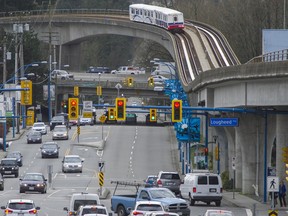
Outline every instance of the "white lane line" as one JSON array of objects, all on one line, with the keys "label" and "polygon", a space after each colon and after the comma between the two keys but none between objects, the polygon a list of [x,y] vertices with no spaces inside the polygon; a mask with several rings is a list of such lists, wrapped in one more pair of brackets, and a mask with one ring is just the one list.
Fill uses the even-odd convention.
[{"label": "white lane line", "polygon": [[246,212],[247,216],[253,216],[253,214],[251,210],[250,209],[246,209]]}]

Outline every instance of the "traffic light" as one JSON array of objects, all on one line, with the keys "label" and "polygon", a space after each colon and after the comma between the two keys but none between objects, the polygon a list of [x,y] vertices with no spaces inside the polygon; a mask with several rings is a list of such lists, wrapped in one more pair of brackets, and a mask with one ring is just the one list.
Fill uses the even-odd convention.
[{"label": "traffic light", "polygon": [[182,100],[180,100],[174,99],[172,102],[172,122],[181,122],[182,120]]},{"label": "traffic light", "polygon": [[22,80],[21,83],[21,88],[27,88],[30,90],[26,91],[21,91],[21,105],[32,105],[32,81],[30,80]]},{"label": "traffic light", "polygon": [[205,147],[204,150],[204,155],[207,156],[208,156],[208,148]]},{"label": "traffic light", "polygon": [[116,98],[116,119],[119,120],[126,120],[126,98]]},{"label": "traffic light", "polygon": [[218,161],[219,159],[219,148],[217,145],[215,148],[215,160]]},{"label": "traffic light", "polygon": [[61,105],[63,112],[66,112],[67,106],[67,101],[63,101],[62,100]]},{"label": "traffic light", "polygon": [[153,77],[150,77],[148,81],[148,85],[150,86],[154,86],[154,81]]},{"label": "traffic light", "polygon": [[78,96],[79,94],[79,87],[78,86],[74,86],[74,96]]},{"label": "traffic light", "polygon": [[288,181],[288,164],[286,162],[285,166],[286,168],[286,181]]},{"label": "traffic light", "polygon": [[115,120],[116,116],[115,115],[115,108],[109,108],[108,111],[108,119],[111,120]]},{"label": "traffic light", "polygon": [[79,99],[77,98],[69,98],[69,107],[68,112],[69,120],[76,120],[78,119],[79,111],[78,103]]},{"label": "traffic light", "polygon": [[97,86],[96,89],[96,94],[99,96],[103,95],[102,94],[102,86]]},{"label": "traffic light", "polygon": [[155,109],[150,109],[150,122],[156,122],[157,120],[157,110]]},{"label": "traffic light", "polygon": [[132,77],[128,77],[128,85],[129,87],[133,87],[133,83],[134,81]]}]

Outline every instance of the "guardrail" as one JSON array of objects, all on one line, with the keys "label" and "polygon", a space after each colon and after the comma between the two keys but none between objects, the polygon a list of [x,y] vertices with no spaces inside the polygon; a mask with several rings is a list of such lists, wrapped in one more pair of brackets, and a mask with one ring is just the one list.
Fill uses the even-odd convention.
[{"label": "guardrail", "polygon": [[248,61],[246,64],[249,63],[266,62],[283,61],[287,61],[288,59],[288,49],[283,49],[285,50],[273,51],[275,52],[266,53],[266,54],[255,57]]},{"label": "guardrail", "polygon": [[[107,9],[53,9],[53,15],[57,14],[61,15],[66,14],[97,14],[116,15],[127,15],[128,17],[129,11],[127,10]],[[49,14],[49,10],[47,9],[45,10],[37,10],[21,11],[1,12],[0,13],[0,17],[17,17],[21,16],[21,17],[29,15],[38,15]]]}]

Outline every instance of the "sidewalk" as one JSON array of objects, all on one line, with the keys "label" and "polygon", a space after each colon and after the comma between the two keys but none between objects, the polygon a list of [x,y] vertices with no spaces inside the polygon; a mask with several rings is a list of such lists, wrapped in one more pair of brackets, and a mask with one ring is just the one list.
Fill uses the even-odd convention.
[{"label": "sidewalk", "polygon": [[[261,198],[259,197],[259,201],[256,200],[256,197],[255,199],[237,192],[235,192],[233,197],[233,192],[229,192],[225,191],[223,193],[223,199],[227,202],[236,207],[241,207],[243,208],[250,209],[250,212],[248,209],[247,213],[248,216],[252,215],[257,216],[267,216],[269,215],[269,211],[272,210],[271,205],[271,200],[268,200],[267,203],[262,203],[264,202],[260,201]],[[276,205],[275,210],[278,210],[278,216],[282,216],[287,215],[288,208],[286,207],[280,207],[279,203],[279,199],[278,201],[278,205]]]}]

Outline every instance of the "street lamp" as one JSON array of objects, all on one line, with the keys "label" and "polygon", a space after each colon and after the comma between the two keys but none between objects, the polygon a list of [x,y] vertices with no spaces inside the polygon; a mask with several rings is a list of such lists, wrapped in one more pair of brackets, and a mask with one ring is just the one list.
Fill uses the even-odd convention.
[{"label": "street lamp", "polygon": [[168,72],[170,75],[171,80],[174,76],[175,80],[177,78],[175,74],[176,74],[176,69],[175,65],[172,64],[172,63],[162,59],[156,58],[155,58],[149,62],[152,63],[156,65],[158,65],[158,67],[161,65],[165,65],[168,69],[170,71],[161,71],[164,72]]},{"label": "street lamp", "polygon": [[[98,73],[99,77],[98,84],[99,87],[97,88],[100,88],[100,83],[101,73]],[[98,105],[100,105],[100,100],[101,94],[99,92],[98,99]]]}]

